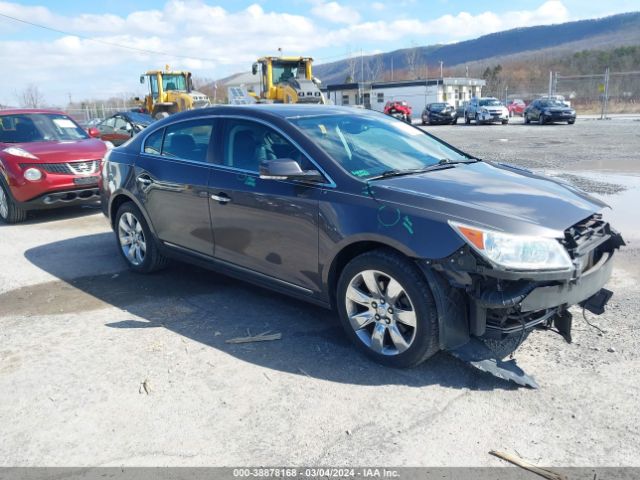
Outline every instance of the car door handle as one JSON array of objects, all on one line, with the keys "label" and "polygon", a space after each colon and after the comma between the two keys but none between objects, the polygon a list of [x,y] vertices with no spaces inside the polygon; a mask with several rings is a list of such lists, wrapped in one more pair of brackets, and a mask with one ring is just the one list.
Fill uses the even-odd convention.
[{"label": "car door handle", "polygon": [[144,186],[148,186],[152,184],[154,182],[153,181],[148,175],[144,175],[144,174],[137,177],[137,182]]},{"label": "car door handle", "polygon": [[225,204],[231,201],[231,200],[226,194],[222,193],[218,194],[211,194],[211,199],[217,201],[222,204]]}]

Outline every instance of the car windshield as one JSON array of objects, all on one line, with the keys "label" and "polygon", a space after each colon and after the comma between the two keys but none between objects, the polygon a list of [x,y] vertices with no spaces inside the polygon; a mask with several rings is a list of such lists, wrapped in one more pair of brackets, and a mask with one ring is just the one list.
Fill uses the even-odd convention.
[{"label": "car windshield", "polygon": [[71,141],[89,138],[86,132],[67,116],[62,114],[48,114],[42,113],[34,114],[24,113],[0,116],[0,142],[9,143],[24,143],[46,141]]},{"label": "car windshield", "polygon": [[153,119],[150,115],[142,113],[136,112],[129,112],[127,115],[131,121],[136,124],[146,126],[150,125],[153,121]]},{"label": "car windshield", "polygon": [[419,129],[400,121],[376,114],[346,115],[338,114],[296,118],[290,118],[289,121],[299,128],[315,143],[352,175],[361,178],[372,178],[391,171],[404,171],[424,169],[445,160],[456,162],[470,161],[470,158],[457,152]]},{"label": "car windshield", "polygon": [[560,101],[555,99],[550,99],[552,100],[546,100],[541,102],[542,107],[567,107],[564,103]]},{"label": "car windshield", "polygon": [[482,106],[500,106],[501,104],[499,100],[495,99],[482,99],[479,101],[479,105]]},{"label": "car windshield", "polygon": [[430,105],[430,110],[435,111],[440,111],[446,108],[448,105],[444,103],[435,103]]}]

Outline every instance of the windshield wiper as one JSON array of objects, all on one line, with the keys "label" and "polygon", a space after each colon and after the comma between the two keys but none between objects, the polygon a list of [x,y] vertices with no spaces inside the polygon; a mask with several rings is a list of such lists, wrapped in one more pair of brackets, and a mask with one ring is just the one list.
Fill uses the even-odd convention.
[{"label": "windshield wiper", "polygon": [[388,170],[367,179],[367,181],[393,177],[416,174],[437,170],[452,168],[455,164],[466,163],[474,163],[478,161],[477,159],[461,160],[441,159],[435,164],[418,169],[412,169],[400,170],[396,169]]}]

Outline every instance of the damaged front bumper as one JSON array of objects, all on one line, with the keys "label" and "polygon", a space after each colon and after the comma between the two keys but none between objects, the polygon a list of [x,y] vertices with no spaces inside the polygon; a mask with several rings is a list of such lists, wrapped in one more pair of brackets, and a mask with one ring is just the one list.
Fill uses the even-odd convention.
[{"label": "damaged front bumper", "polygon": [[[470,362],[480,361],[479,357],[485,356],[493,361],[490,369],[515,350],[535,327],[548,328],[555,326],[567,341],[571,343],[571,315],[567,308],[573,305],[579,305],[596,314],[601,314],[612,293],[604,288],[612,273],[614,252],[625,243],[620,234],[614,230],[597,214],[567,230],[563,242],[572,259],[574,267],[566,271],[509,271],[489,265],[470,248],[464,247],[445,259],[425,262],[424,270],[433,270],[460,295],[464,307],[459,307],[456,314],[441,319],[440,337],[441,347]],[[497,349],[480,348],[480,344],[501,347]]]}]

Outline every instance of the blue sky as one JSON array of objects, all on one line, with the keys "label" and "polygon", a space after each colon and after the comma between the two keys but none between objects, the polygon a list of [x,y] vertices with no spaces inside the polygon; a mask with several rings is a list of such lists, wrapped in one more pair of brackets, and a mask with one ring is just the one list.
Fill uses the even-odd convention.
[{"label": "blue sky", "polygon": [[[412,46],[455,42],[510,28],[591,18],[640,9],[640,0],[609,0],[605,2],[570,0],[455,1],[451,0],[256,0],[252,1],[206,0],[130,0],[70,1],[38,0],[14,1],[0,0],[0,13],[65,31],[68,35],[48,31],[0,18],[0,63],[5,73],[0,78],[0,104],[16,104],[17,93],[29,83],[37,84],[49,103],[63,106],[70,93],[76,100],[142,93],[136,78],[143,70],[170,65],[175,68],[191,69],[197,77],[215,79],[240,71],[248,70],[253,60],[261,55],[275,54],[280,46],[286,54],[314,55],[318,62],[327,62],[361,52],[373,53]],[[99,42],[115,43],[161,52],[166,54],[145,54],[111,46]]]}]

